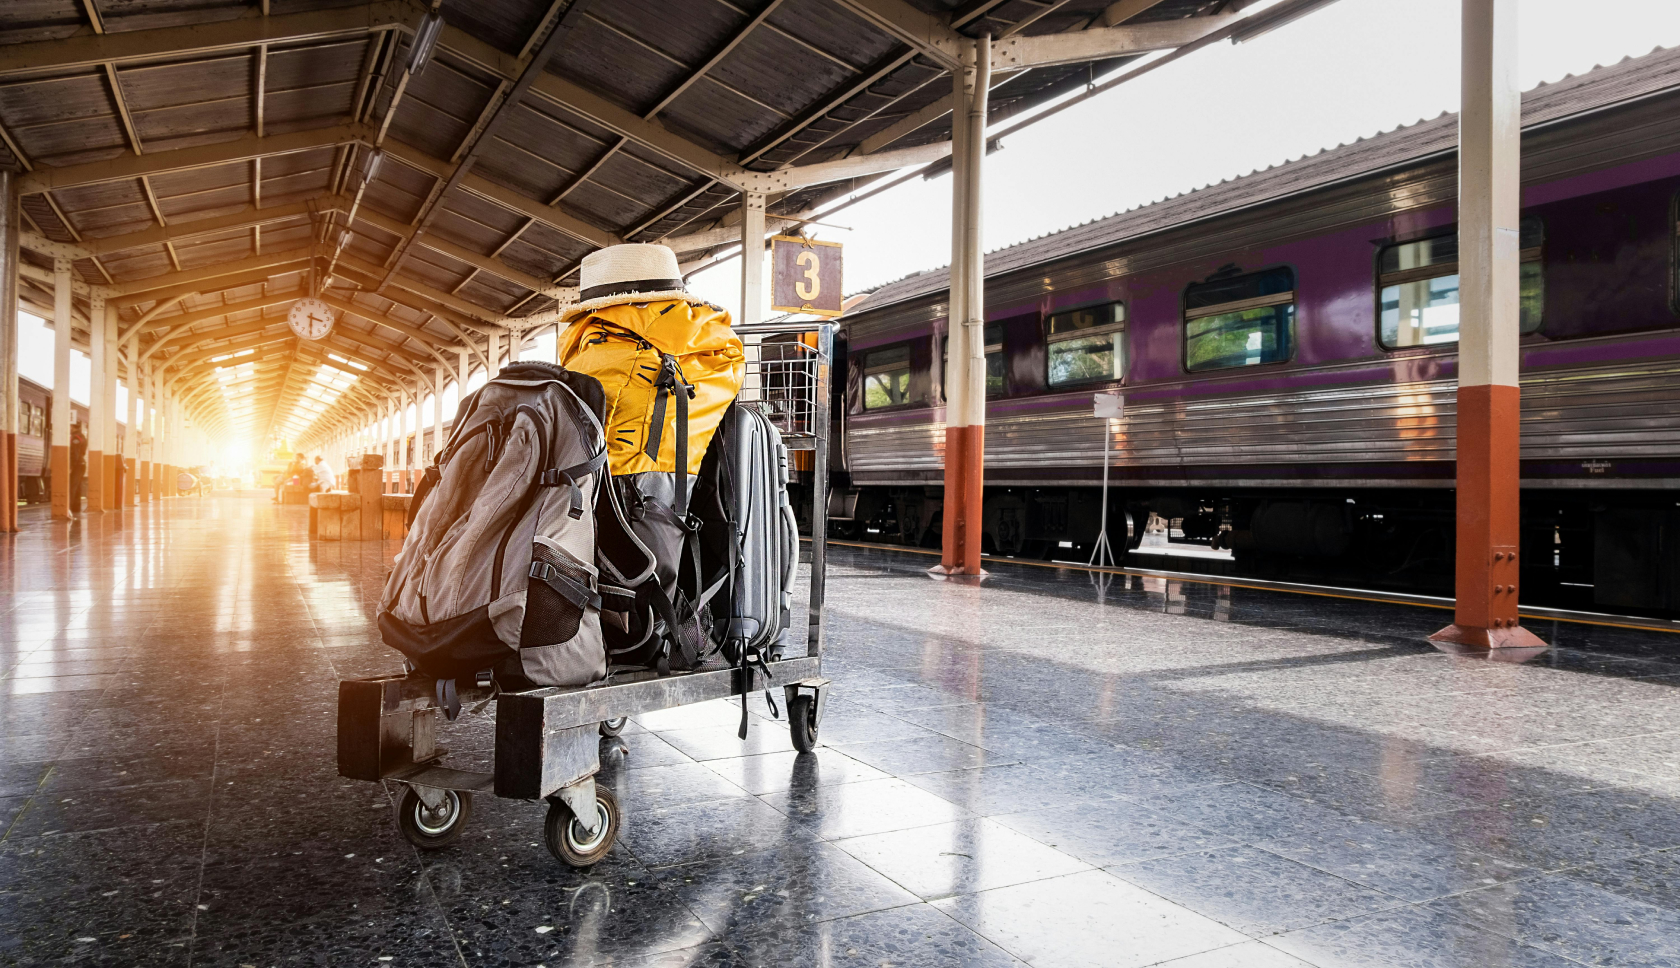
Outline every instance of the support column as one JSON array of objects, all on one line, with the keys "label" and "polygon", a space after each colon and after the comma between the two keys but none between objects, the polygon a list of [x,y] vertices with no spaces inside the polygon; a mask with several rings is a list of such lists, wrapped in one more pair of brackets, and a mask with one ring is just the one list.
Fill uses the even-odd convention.
[{"label": "support column", "polygon": [[[433,405],[432,452],[434,456],[440,454],[443,448],[443,406],[442,397],[446,372],[441,365],[434,371]],[[423,465],[430,462],[422,461]]]},{"label": "support column", "polygon": [[487,370],[487,380],[493,380],[498,376],[501,369],[501,338],[498,333],[492,332],[487,334],[487,357],[489,361],[489,366]]},{"label": "support column", "polygon": [[120,504],[124,507],[134,507],[136,503],[140,446],[141,424],[140,384],[137,365],[133,361],[138,351],[132,347],[129,351],[130,359],[128,375],[128,406],[123,448],[124,459],[124,479]]},{"label": "support column", "polygon": [[51,492],[51,517],[56,520],[69,520],[72,516],[70,478],[70,438],[72,414],[70,395],[71,311],[71,259],[57,256],[54,261],[54,372],[51,407],[52,424],[50,458]]},{"label": "support column", "polygon": [[101,463],[101,476],[103,483],[101,498],[102,507],[107,510],[121,508],[117,468],[121,458],[118,445],[116,408],[117,392],[117,358],[120,317],[116,304],[107,304],[105,310],[103,369],[96,369],[96,378],[101,380],[104,390],[105,412],[104,435],[100,443],[103,457]]},{"label": "support column", "polygon": [[983,35],[964,49],[964,69],[953,75],[953,223],[945,382],[945,478],[940,571],[946,574],[981,575],[984,444],[986,395],[981,192],[990,67],[990,35]]},{"label": "support column", "polygon": [[17,278],[19,263],[20,212],[14,172],[0,168],[0,533],[17,532],[17,506],[19,495],[17,475],[17,435],[19,430],[17,296]]},{"label": "support column", "polygon": [[1457,405],[1457,486],[1456,599],[1454,623],[1431,637],[1435,641],[1477,648],[1544,647],[1543,641],[1518,625],[1518,558],[1520,535],[1520,395],[1518,386],[1520,321],[1520,96],[1516,80],[1518,0],[1462,0],[1462,105],[1460,117],[1459,265],[1460,320]]},{"label": "support column", "polygon": [[150,485],[153,439],[152,428],[150,423],[151,413],[155,403],[148,374],[142,368],[136,378],[137,387],[142,390],[138,413],[136,439],[136,503],[141,506],[150,502]]},{"label": "support column", "polygon": [[[409,407],[399,398],[398,404],[400,413],[399,425],[401,430],[398,439],[397,466],[398,480],[397,493],[409,493],[409,481],[410,453],[409,444],[411,431],[409,416]],[[418,424],[419,406],[417,400],[413,408],[415,412],[415,423]]]},{"label": "support column", "polygon": [[765,194],[743,191],[740,198],[742,222],[742,258],[740,323],[749,325],[761,322],[763,311],[764,262],[763,241],[766,231]]},{"label": "support column", "polygon": [[103,296],[96,294],[90,297],[89,323],[90,377],[89,416],[86,457],[87,478],[86,483],[86,511],[101,512],[105,509],[105,478],[104,443],[107,426],[111,419],[104,375],[107,345],[105,336],[106,318],[106,304]]}]

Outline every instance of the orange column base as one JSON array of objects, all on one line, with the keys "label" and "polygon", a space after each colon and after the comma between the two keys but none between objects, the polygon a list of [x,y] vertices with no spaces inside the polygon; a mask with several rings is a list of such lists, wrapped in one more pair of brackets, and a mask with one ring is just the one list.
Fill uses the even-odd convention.
[{"label": "orange column base", "polygon": [[113,454],[104,454],[102,458],[103,475],[102,502],[103,509],[116,509],[121,507],[121,498],[118,487],[118,470],[121,460],[120,456]]},{"label": "orange column base", "polygon": [[1457,393],[1457,525],[1454,623],[1429,637],[1433,642],[1476,649],[1545,648],[1545,642],[1518,625],[1520,518],[1520,392],[1518,387],[1501,385],[1459,386]]},{"label": "orange column base", "polygon": [[981,561],[983,527],[984,425],[955,427],[947,425],[945,432],[945,485],[942,515],[942,563],[933,571],[945,575],[984,576]]},{"label": "orange column base", "polygon": [[17,532],[17,507],[20,494],[18,485],[17,468],[17,448],[16,435],[8,432],[0,432],[0,533]]},{"label": "orange column base", "polygon": [[50,451],[50,469],[51,483],[50,497],[51,517],[55,520],[67,520],[71,517],[70,510],[70,459],[68,446],[52,445]]},{"label": "orange column base", "polygon": [[90,512],[102,511],[106,508],[105,499],[106,488],[105,477],[106,463],[102,452],[90,450],[88,454],[86,497],[86,509]]},{"label": "orange column base", "polygon": [[125,477],[119,504],[124,507],[135,507],[137,502],[136,490],[137,482],[137,460],[132,458],[124,458]]}]

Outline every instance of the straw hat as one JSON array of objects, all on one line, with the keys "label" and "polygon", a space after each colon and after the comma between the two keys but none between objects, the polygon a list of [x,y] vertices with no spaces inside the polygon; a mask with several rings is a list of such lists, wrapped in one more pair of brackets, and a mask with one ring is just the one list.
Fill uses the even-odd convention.
[{"label": "straw hat", "polygon": [[612,305],[688,298],[675,253],[670,248],[656,244],[620,244],[601,249],[586,255],[581,264],[579,302],[565,309],[564,316],[569,320],[581,314]]}]

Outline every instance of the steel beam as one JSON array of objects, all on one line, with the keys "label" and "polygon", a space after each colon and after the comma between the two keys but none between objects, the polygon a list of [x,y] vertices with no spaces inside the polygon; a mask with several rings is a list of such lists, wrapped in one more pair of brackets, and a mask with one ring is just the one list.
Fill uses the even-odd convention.
[{"label": "steel beam", "polygon": [[28,194],[250,160],[254,158],[287,154],[352,143],[368,143],[372,135],[364,125],[350,124],[277,135],[261,138],[251,132],[231,141],[153,152],[143,155],[125,154],[109,160],[73,166],[53,167],[39,165],[31,172],[20,177],[20,192]]},{"label": "steel beam", "polygon": [[395,28],[413,29],[425,11],[403,0],[388,0],[358,6],[267,17],[255,9],[234,20],[104,34],[79,32],[63,39],[37,41],[0,47],[0,76],[63,73],[109,64],[202,56],[266,45],[292,45]]},{"label": "steel beam", "polygon": [[84,239],[79,247],[93,257],[143,246],[173,243],[223,231],[248,228],[308,216],[311,204],[326,209],[348,208],[349,199],[341,195],[323,195],[309,202],[301,202],[270,207],[248,206],[241,210],[223,215],[189,221],[177,221],[165,227],[156,227],[116,236]]},{"label": "steel beam", "polygon": [[1198,40],[1230,23],[1238,17],[1234,14],[1214,15],[1103,29],[1031,36],[1016,35],[993,44],[994,63],[1000,69],[1018,69],[1078,63],[1177,48]]},{"label": "steel beam", "polygon": [[168,289],[174,290],[192,286],[194,292],[216,291],[232,284],[198,285],[225,277],[267,269],[270,276],[306,268],[311,254],[309,248],[298,248],[270,253],[199,269],[174,272],[116,284],[110,288],[110,297],[123,304],[131,304],[165,297],[157,291]]},{"label": "steel beam", "polygon": [[961,69],[961,49],[967,39],[950,27],[946,20],[923,11],[902,0],[835,0],[838,4],[872,25],[934,60],[948,70]]}]

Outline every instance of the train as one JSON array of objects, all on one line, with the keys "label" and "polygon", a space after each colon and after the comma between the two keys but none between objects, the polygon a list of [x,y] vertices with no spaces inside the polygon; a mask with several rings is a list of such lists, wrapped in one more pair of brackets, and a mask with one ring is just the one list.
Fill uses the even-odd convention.
[{"label": "train", "polygon": [[[1451,594],[1453,578],[1457,303],[1457,116],[1445,115],[987,254],[985,264],[987,411],[983,524],[987,554],[1083,562],[1099,535],[1105,435],[1109,456],[1108,537],[1127,562],[1248,577]],[[1672,616],[1680,611],[1680,50],[1657,52],[1534,89],[1523,98],[1521,264],[1521,581],[1525,603]],[[829,522],[837,536],[928,548],[940,545],[948,272],[919,272],[881,287],[838,321]],[[1117,393],[1121,417],[1095,417],[1096,394]],[[1146,534],[1170,526],[1170,548],[1144,547]]]},{"label": "train", "polygon": [[[48,504],[51,500],[49,445],[52,434],[52,390],[20,375],[18,379],[19,412],[17,445],[19,497],[22,502],[30,504]],[[88,407],[72,400],[71,405],[72,423],[81,426],[85,434],[90,425]],[[125,425],[119,421],[116,430],[119,449],[122,443]]]}]

